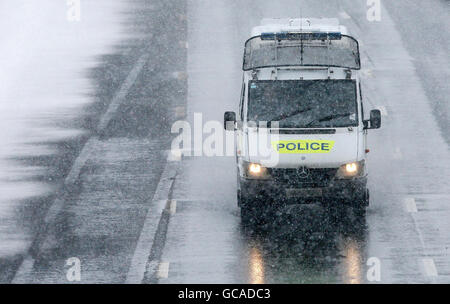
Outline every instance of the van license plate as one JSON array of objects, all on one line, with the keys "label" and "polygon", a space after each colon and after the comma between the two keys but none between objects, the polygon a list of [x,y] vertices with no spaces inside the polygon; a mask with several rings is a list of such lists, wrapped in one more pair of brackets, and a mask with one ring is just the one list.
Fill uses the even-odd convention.
[{"label": "van license plate", "polygon": [[303,189],[287,189],[286,192],[287,197],[297,198],[304,197],[322,197],[323,193],[322,189],[318,188],[307,188]]}]

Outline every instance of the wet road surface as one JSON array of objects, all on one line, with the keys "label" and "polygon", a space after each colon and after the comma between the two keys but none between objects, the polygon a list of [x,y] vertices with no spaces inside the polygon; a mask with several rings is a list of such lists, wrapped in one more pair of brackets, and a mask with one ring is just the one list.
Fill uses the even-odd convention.
[{"label": "wet road surface", "polygon": [[147,1],[141,0],[126,9],[128,36],[111,54],[105,54],[90,74],[89,81],[97,88],[82,125],[88,134],[64,148],[69,156],[62,161],[68,167],[56,179],[55,191],[30,203],[34,211],[17,209],[32,234],[32,245],[13,255],[5,254],[0,260],[0,275],[3,281],[18,283],[68,283],[66,260],[74,256],[81,261],[81,283],[371,283],[369,272],[372,261],[380,261],[382,283],[450,283],[450,223],[450,170],[448,142],[448,87],[445,75],[449,73],[448,31],[440,31],[436,25],[448,28],[450,9],[447,1],[432,0],[419,19],[414,8],[420,1],[382,3],[381,22],[369,22],[366,17],[367,7],[364,1],[301,1],[303,16],[338,17],[361,42],[365,111],[380,107],[383,114],[383,128],[369,134],[370,155],[369,159],[371,202],[366,221],[358,221],[344,208],[337,221],[331,220],[318,205],[289,207],[263,229],[242,228],[236,201],[236,172],[233,157],[179,157],[168,152],[172,138],[171,127],[176,120],[185,119],[194,125],[194,113],[203,113],[203,121],[222,121],[224,110],[237,110],[240,91],[242,48],[251,28],[265,17],[297,17],[300,13],[299,1],[251,1],[193,0]]}]

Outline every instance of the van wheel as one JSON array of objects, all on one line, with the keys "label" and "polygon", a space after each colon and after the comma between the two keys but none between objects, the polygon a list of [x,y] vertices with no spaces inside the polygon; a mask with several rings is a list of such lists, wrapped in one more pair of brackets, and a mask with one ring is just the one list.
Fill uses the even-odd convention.
[{"label": "van wheel", "polygon": [[257,198],[253,196],[244,195],[241,191],[240,197],[241,205],[240,204],[241,210],[241,220],[243,225],[248,226],[255,226],[259,225],[261,218],[261,213],[259,209],[260,208],[255,208],[255,202]]}]

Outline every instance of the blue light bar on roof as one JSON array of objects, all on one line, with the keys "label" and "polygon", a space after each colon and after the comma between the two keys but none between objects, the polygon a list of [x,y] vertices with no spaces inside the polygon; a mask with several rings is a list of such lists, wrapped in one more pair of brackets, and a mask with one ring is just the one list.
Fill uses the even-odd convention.
[{"label": "blue light bar on roof", "polygon": [[261,40],[341,40],[342,36],[343,35],[339,32],[294,32],[296,33],[290,32],[282,32],[278,33],[261,33]]}]

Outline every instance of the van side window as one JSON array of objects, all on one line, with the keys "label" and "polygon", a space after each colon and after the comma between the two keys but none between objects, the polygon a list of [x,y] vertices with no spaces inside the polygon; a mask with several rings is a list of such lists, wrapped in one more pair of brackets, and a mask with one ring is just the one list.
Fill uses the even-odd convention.
[{"label": "van side window", "polygon": [[243,84],[241,94],[241,99],[240,101],[239,112],[240,119],[242,122],[244,114],[243,108],[244,109],[245,92],[246,91],[245,84],[244,82]]}]

